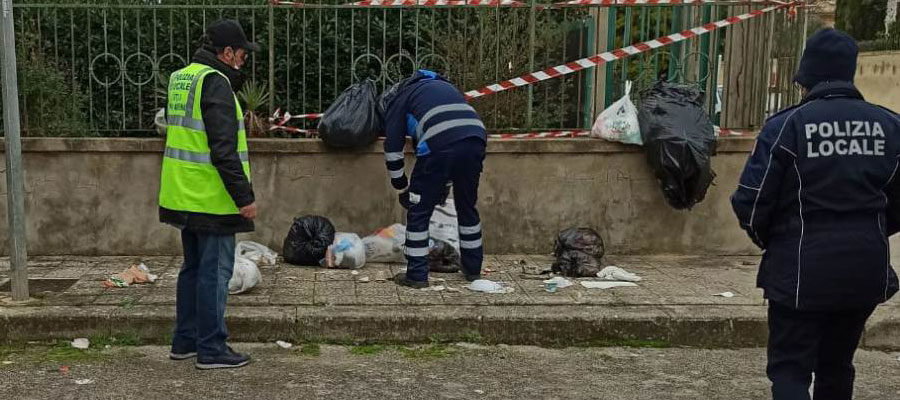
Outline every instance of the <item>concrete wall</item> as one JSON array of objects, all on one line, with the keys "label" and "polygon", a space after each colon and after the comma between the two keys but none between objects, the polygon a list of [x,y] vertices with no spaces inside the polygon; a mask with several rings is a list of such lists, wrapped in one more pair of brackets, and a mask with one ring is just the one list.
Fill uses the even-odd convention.
[{"label": "concrete wall", "polygon": [[[569,226],[593,226],[601,232],[611,253],[750,254],[756,251],[738,227],[728,201],[753,139],[730,139],[721,141],[719,155],[713,158],[718,177],[706,200],[691,211],[674,211],[666,204],[639,148],[592,140],[491,141],[479,195],[488,253],[550,253],[555,233]],[[29,244],[29,254],[126,255],[179,254],[180,244],[176,229],[158,223],[157,200],[162,141],[153,139],[35,139],[24,140]],[[404,218],[388,182],[379,145],[361,151],[341,152],[326,149],[316,140],[256,140],[251,142],[253,177],[260,213],[256,232],[242,237],[279,249],[294,216],[310,213],[328,216],[340,230],[364,234]],[[7,252],[5,176],[0,177],[0,244],[0,252]]]},{"label": "concrete wall", "polygon": [[891,109],[896,111],[900,110],[900,51],[893,51],[889,52],[860,53],[855,81],[856,84],[868,101]]}]

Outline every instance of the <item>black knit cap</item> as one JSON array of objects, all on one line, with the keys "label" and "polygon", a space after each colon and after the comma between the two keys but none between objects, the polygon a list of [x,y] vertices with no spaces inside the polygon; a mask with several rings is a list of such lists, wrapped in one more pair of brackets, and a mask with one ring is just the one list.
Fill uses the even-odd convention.
[{"label": "black knit cap", "polygon": [[853,38],[844,32],[831,28],[825,28],[817,32],[806,41],[806,47],[803,54],[798,71],[794,77],[794,81],[806,88],[811,89],[819,83],[827,81],[840,81],[853,82],[856,70],[859,50],[857,43]]}]

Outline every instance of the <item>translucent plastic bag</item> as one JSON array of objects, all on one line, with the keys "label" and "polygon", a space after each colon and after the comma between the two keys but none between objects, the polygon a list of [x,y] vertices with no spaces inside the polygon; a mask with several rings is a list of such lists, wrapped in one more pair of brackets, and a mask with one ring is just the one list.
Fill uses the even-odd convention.
[{"label": "translucent plastic bag", "polygon": [[257,264],[257,266],[274,266],[277,261],[277,253],[265,246],[259,243],[250,241],[240,241],[236,247],[236,256],[247,258]]},{"label": "translucent plastic bag", "polygon": [[405,226],[401,224],[394,224],[388,227],[379,230],[373,234],[362,239],[365,248],[366,258],[367,262],[387,263],[392,262],[400,263],[405,261],[404,251],[406,230]]},{"label": "translucent plastic bag", "polygon": [[229,294],[240,294],[249,291],[261,282],[261,274],[256,263],[242,256],[236,256],[235,259],[234,271],[228,285]]},{"label": "translucent plastic bag", "polygon": [[453,199],[447,199],[444,204],[436,207],[429,222],[429,235],[431,239],[444,241],[450,244],[458,253],[459,249],[459,228],[456,209]]},{"label": "translucent plastic bag", "polygon": [[333,244],[327,248],[324,267],[329,268],[358,269],[364,266],[366,261],[365,246],[357,234],[350,233],[337,233]]},{"label": "translucent plastic bag", "polygon": [[591,130],[591,136],[613,141],[629,144],[642,145],[643,141],[641,135],[638,118],[638,111],[630,99],[630,94],[632,86],[632,82],[627,80],[625,90],[625,95],[600,114],[597,118]]}]

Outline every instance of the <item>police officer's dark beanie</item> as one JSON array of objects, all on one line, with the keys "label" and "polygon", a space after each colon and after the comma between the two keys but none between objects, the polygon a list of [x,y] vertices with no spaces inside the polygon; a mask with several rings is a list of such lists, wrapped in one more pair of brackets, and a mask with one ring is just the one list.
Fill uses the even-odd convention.
[{"label": "police officer's dark beanie", "polygon": [[826,81],[840,81],[853,82],[856,70],[859,49],[855,40],[850,36],[842,31],[831,28],[825,28],[817,32],[807,40],[805,48],[798,71],[793,80],[806,88],[811,89],[819,83]]}]

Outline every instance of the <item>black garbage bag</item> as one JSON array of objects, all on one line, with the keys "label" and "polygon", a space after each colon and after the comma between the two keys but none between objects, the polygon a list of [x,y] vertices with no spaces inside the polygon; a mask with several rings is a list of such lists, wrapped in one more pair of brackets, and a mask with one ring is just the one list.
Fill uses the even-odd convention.
[{"label": "black garbage bag", "polygon": [[325,257],[327,249],[333,242],[335,237],[335,229],[332,223],[326,217],[305,215],[294,219],[283,245],[283,256],[286,262],[296,265],[305,266],[318,266]]},{"label": "black garbage bag", "polygon": [[430,247],[427,259],[429,271],[441,273],[455,273],[460,271],[460,253],[449,243],[442,240],[432,239],[433,243]]},{"label": "black garbage bag", "polygon": [[554,256],[558,258],[551,268],[553,273],[571,277],[594,277],[600,271],[601,261],[605,251],[604,242],[598,233],[590,228],[570,228],[560,232],[556,239],[554,247]]},{"label": "black garbage bag", "polygon": [[318,126],[319,136],[327,145],[335,147],[351,148],[367,146],[376,140],[383,127],[382,118],[378,110],[377,92],[375,82],[371,80],[367,80],[361,83],[353,84],[340,95],[325,112]]},{"label": "black garbage bag", "polygon": [[639,112],[639,123],[647,160],[661,184],[664,196],[669,204],[676,209],[689,209],[704,199],[708,188],[716,176],[710,165],[710,158],[716,152],[716,139],[713,126],[703,106],[703,96],[697,87],[666,82],[660,82],[642,94],[642,102]]}]

